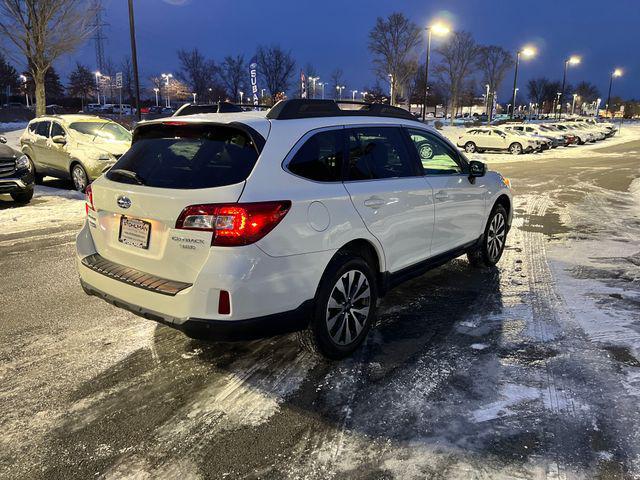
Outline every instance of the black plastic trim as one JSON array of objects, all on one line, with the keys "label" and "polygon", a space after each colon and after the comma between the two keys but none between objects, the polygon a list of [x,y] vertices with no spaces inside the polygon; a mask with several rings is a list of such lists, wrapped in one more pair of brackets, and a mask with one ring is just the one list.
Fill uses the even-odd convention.
[{"label": "black plastic trim", "polygon": [[[415,121],[417,120],[411,113],[401,108],[384,104],[374,104],[361,102],[312,99],[290,99],[278,102],[267,114],[266,118],[273,120],[282,120],[327,117],[350,117],[357,116],[397,118]],[[340,109],[340,104],[361,106],[359,109]]]}]

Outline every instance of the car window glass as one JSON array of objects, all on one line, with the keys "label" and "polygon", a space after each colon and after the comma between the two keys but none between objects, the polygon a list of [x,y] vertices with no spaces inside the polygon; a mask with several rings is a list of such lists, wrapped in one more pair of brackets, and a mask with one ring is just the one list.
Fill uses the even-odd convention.
[{"label": "car window glass", "polygon": [[357,180],[379,179],[416,176],[417,172],[414,167],[413,160],[407,149],[400,129],[395,127],[368,127],[351,129],[347,131],[349,147],[348,180]]},{"label": "car window glass", "polygon": [[36,128],[36,134],[44,137],[48,137],[49,135],[49,131],[50,123],[52,122],[46,121],[41,121],[43,122],[39,122]]},{"label": "car window glass", "polygon": [[41,122],[34,122],[30,124],[29,124],[28,128],[30,132],[35,133],[38,125]]},{"label": "car window glass", "polygon": [[61,125],[55,122],[53,122],[51,128],[51,137],[60,136],[64,136],[65,132]]},{"label": "car window glass", "polygon": [[317,133],[310,137],[298,151],[288,165],[289,171],[302,177],[317,181],[326,182],[341,181],[342,177],[343,153],[343,140],[342,129],[327,131]]},{"label": "car window glass", "polygon": [[431,133],[419,130],[410,129],[408,130],[410,138],[415,146],[422,164],[425,175],[462,174],[462,169],[456,160],[454,151],[442,140]]}]

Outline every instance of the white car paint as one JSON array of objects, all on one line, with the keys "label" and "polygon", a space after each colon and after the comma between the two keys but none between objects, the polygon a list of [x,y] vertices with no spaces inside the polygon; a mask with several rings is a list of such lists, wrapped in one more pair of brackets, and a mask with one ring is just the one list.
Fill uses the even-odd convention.
[{"label": "white car paint", "polygon": [[[342,129],[357,126],[409,127],[427,132],[456,152],[456,148],[434,130],[418,122],[404,119],[358,116],[311,118],[295,120],[268,120],[262,112],[204,114],[181,117],[179,121],[189,123],[229,124],[239,122],[261,134],[266,140],[257,162],[245,181],[222,187],[195,189],[167,189],[121,183],[102,176],[92,184],[93,206],[77,239],[77,265],[83,284],[129,306],[179,325],[190,319],[237,321],[291,311],[313,298],[325,269],[337,251],[351,241],[365,241],[376,251],[378,273],[392,273],[474,241],[482,235],[490,213],[499,196],[506,196],[511,202],[511,193],[504,179],[494,171],[473,179],[466,173],[340,182],[317,182],[289,173],[287,163],[309,134],[324,129]],[[274,229],[254,244],[233,247],[211,246],[212,233],[177,229],[176,221],[185,206],[204,203],[262,202],[291,200],[291,209]],[[122,282],[86,267],[81,260],[96,253],[108,261],[166,279],[193,284],[173,296],[163,295]],[[146,251],[118,241],[120,220],[123,215],[151,223],[150,246]],[[221,314],[218,310],[221,289],[230,293],[231,313]],[[131,206],[125,210],[117,205],[120,196],[129,197]],[[142,124],[171,122],[177,119],[160,119]],[[458,152],[462,163],[467,159]]]},{"label": "white car paint", "polygon": [[540,146],[538,141],[532,137],[520,134],[500,128],[491,127],[473,127],[469,129],[463,134],[459,136],[456,143],[458,147],[462,147],[469,153],[479,150],[494,150],[509,151],[512,145],[519,144],[522,148],[522,153],[526,153],[537,150]]}]

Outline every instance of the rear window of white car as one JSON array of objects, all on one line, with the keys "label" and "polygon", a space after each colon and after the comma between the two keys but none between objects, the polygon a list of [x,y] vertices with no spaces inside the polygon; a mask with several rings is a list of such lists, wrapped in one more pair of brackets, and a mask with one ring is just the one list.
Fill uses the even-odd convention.
[{"label": "rear window of white car", "polygon": [[253,169],[259,154],[253,140],[246,132],[234,127],[218,125],[186,124],[153,124],[141,128],[136,131],[133,145],[116,163],[107,174],[107,178],[117,182],[138,184],[160,188],[193,189],[218,187],[238,183],[245,180]]}]

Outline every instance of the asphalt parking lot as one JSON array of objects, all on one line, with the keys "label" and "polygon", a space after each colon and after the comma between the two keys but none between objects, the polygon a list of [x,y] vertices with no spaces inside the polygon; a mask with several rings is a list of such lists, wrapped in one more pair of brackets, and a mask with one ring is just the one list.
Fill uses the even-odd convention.
[{"label": "asphalt parking lot", "polygon": [[0,232],[0,268],[3,284],[0,294],[0,403],[0,477],[10,479],[133,478],[297,478],[301,479],[458,478],[640,478],[640,139],[592,148],[589,155],[548,152],[529,162],[509,157],[493,166],[511,179],[516,200],[516,218],[498,269],[473,271],[462,257],[392,291],[382,302],[379,324],[357,356],[341,362],[321,361],[300,350],[293,335],[242,343],[198,343],[170,329],[113,307],[83,293],[75,272],[73,239],[83,215],[83,202],[60,181],[48,181],[29,206],[18,209],[6,198],[0,199],[0,218],[7,228]]}]

